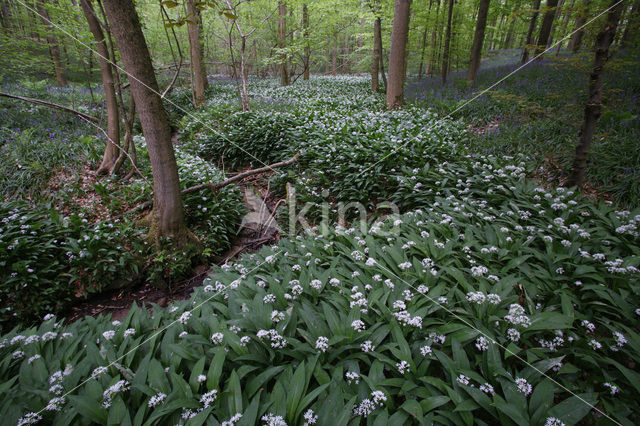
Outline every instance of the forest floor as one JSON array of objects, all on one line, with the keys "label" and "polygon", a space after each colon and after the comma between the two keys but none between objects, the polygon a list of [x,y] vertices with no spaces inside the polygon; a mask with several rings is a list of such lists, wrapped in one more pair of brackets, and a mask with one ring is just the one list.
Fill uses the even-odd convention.
[{"label": "forest floor", "polygon": [[[444,89],[435,78],[409,82],[405,108],[387,112],[381,94],[370,93],[368,78],[317,76],[284,88],[274,79],[251,79],[252,112],[239,112],[236,82],[213,78],[206,104],[197,110],[190,106],[190,92],[178,86],[165,100],[171,121],[181,137],[174,149],[183,186],[220,181],[233,172],[279,162],[301,153],[297,163],[239,187],[231,185],[215,193],[193,193],[184,197],[187,225],[200,237],[205,250],[190,248],[157,250],[146,242],[137,215],[123,212],[152,197],[145,179],[87,178],[86,171],[100,161],[101,139],[72,117],[31,106],[0,100],[2,143],[0,224],[0,321],[0,379],[4,392],[0,415],[12,422],[55,401],[65,409],[41,412],[49,423],[97,422],[174,424],[184,418],[226,420],[240,412],[248,425],[265,416],[281,416],[290,424],[299,424],[306,409],[318,416],[318,423],[345,425],[365,420],[382,424],[408,424],[418,417],[427,423],[470,424],[477,418],[486,423],[545,424],[556,418],[568,424],[594,423],[604,416],[626,425],[639,415],[635,397],[640,391],[640,329],[640,210],[633,195],[638,189],[638,78],[613,60],[607,87],[606,113],[600,122],[589,165],[589,182],[612,195],[609,204],[561,186],[579,125],[588,61],[573,57],[537,63],[460,109],[474,94],[514,69],[516,52],[503,52],[484,62],[477,87],[471,88],[455,73]],[[83,85],[57,89],[43,83],[25,81],[2,88],[63,103],[99,116],[103,105],[92,101]],[[238,250],[238,224],[264,223],[259,195],[277,216],[278,230],[263,247],[254,247],[219,266],[215,263]],[[55,315],[74,303],[77,291],[95,298],[70,319]],[[151,176],[144,137],[134,137],[141,173]],[[243,247],[263,237],[254,230],[244,235]],[[52,382],[70,396],[57,401]],[[61,172],[67,177],[53,190],[49,185]],[[134,298],[146,305],[124,309]],[[133,281],[143,285],[137,291],[127,287]]]}]

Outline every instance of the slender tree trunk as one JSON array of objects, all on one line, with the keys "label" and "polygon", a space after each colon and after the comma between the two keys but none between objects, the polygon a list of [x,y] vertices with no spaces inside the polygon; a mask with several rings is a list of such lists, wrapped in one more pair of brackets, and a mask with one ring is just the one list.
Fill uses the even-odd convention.
[{"label": "slender tree trunk", "polygon": [[376,17],[374,24],[374,44],[372,62],[371,76],[372,86],[372,91],[377,92],[379,91],[379,72],[381,53],[382,46],[381,45],[381,40],[378,36],[381,31],[381,21],[379,17]]},{"label": "slender tree trunk", "polygon": [[148,149],[154,184],[154,207],[151,218],[151,237],[172,237],[174,242],[181,246],[188,234],[184,221],[184,214],[177,166],[171,139],[171,129],[159,93],[159,89],[150,56],[134,5],[132,0],[105,0],[104,4],[108,19],[130,81],[130,86]]},{"label": "slender tree trunk", "polygon": [[578,16],[576,20],[576,29],[572,36],[570,42],[569,47],[574,54],[578,52],[581,46],[582,41],[584,34],[584,29],[582,28],[586,23],[589,12],[589,7],[591,0],[584,0],[579,12]]},{"label": "slender tree trunk", "polygon": [[1,18],[2,26],[6,29],[10,29],[12,25],[11,18],[11,11],[10,7],[9,0],[3,0],[2,2],[1,13]]},{"label": "slender tree trunk", "polygon": [[[283,1],[279,1],[279,6],[278,34],[278,46],[281,50],[285,48],[286,38],[286,5]],[[286,86],[290,84],[288,71],[287,64],[287,58],[285,54],[281,54],[280,71],[280,78],[281,86]]]},{"label": "slender tree trunk", "polygon": [[442,72],[442,80],[443,86],[446,82],[447,77],[447,73],[449,66],[450,44],[451,36],[452,18],[452,14],[453,10],[454,0],[449,0],[448,18],[447,23],[445,39],[445,43],[443,55]]},{"label": "slender tree trunk", "polygon": [[202,56],[202,46],[200,32],[201,21],[200,12],[196,7],[194,0],[187,0],[187,8],[188,20],[187,24],[190,49],[190,55],[191,71],[195,95],[196,105],[199,106],[205,102],[205,87],[207,78]]},{"label": "slender tree trunk", "polygon": [[[509,49],[511,46],[513,39],[514,30],[516,19],[513,15],[509,14],[511,15],[509,18],[510,20],[508,29],[505,38],[503,45],[504,50],[505,49]],[[515,9],[511,11],[514,13]]]},{"label": "slender tree trunk", "polygon": [[382,38],[381,19],[379,16],[377,19],[379,23],[378,27],[378,31],[376,35],[377,37],[378,43],[380,47],[379,64],[380,73],[385,90],[388,86],[387,78],[385,73],[384,58],[384,51],[382,47]]},{"label": "slender tree trunk", "polygon": [[337,46],[338,42],[337,37],[337,33],[333,33],[332,54],[332,67],[331,74],[336,77],[337,71],[337,51],[338,47]]},{"label": "slender tree trunk", "polygon": [[388,109],[395,109],[403,104],[404,66],[405,53],[408,36],[409,16],[410,12],[411,0],[396,0],[395,3],[390,52],[389,57],[389,75],[388,84],[386,90],[386,104]]},{"label": "slender tree trunk", "polygon": [[601,114],[601,98],[602,80],[604,68],[609,56],[609,48],[615,37],[617,26],[623,7],[623,1],[616,5],[619,0],[612,0],[611,6],[615,6],[608,12],[606,22],[604,26],[597,36],[595,46],[595,56],[593,68],[590,76],[588,97],[585,108],[585,118],[580,133],[579,140],[576,146],[573,168],[570,176],[566,183],[566,186],[582,186],[586,168],[587,156],[594,133],[596,124]]},{"label": "slender tree trunk", "polygon": [[537,43],[536,48],[534,55],[537,61],[542,59],[542,54],[545,50],[548,41],[555,16],[558,0],[547,0],[546,7],[546,11],[543,18]]},{"label": "slender tree trunk", "polygon": [[471,51],[471,55],[469,69],[467,75],[467,80],[472,82],[476,80],[478,70],[480,66],[481,57],[487,19],[490,2],[490,0],[480,0],[477,22],[472,46]]},{"label": "slender tree trunk", "polygon": [[621,42],[621,45],[623,48],[628,47],[632,44],[633,39],[637,36],[637,31],[640,24],[640,0],[636,0],[633,5],[631,13],[629,14],[628,21],[625,27]]},{"label": "slender tree trunk", "polygon": [[528,61],[529,53],[533,40],[533,34],[535,30],[537,18],[539,14],[541,0],[534,0],[533,9],[528,29],[522,56],[521,61],[522,65]]},{"label": "slender tree trunk", "polygon": [[114,80],[112,67],[109,61],[110,55],[107,46],[105,37],[93,8],[88,0],[81,0],[81,7],[89,26],[90,31],[97,43],[105,100],[107,112],[107,133],[108,137],[106,144],[102,162],[97,171],[98,174],[108,174],[114,166],[118,157],[118,148],[114,143],[119,143],[120,137],[118,106],[114,84]]},{"label": "slender tree trunk", "polygon": [[436,16],[435,23],[433,27],[431,38],[430,49],[430,56],[426,72],[429,76],[432,74],[435,62],[436,52],[436,38],[437,30],[439,27],[439,9],[441,0],[436,0],[437,5],[436,10]]},{"label": "slender tree trunk", "polygon": [[38,0],[37,5],[38,13],[40,16],[42,22],[47,30],[47,42],[48,46],[54,69],[54,72],[57,86],[67,86],[67,81],[64,73],[64,69],[61,61],[59,47],[57,39],[54,34],[54,29],[47,10],[45,7],[43,0]]},{"label": "slender tree trunk", "polygon": [[426,22],[423,30],[422,43],[420,62],[418,76],[419,80],[422,77],[425,57],[426,45],[428,25],[428,18],[430,17],[430,13],[432,6],[433,0],[430,0],[428,9],[427,14],[427,22]]},{"label": "slender tree trunk", "polygon": [[[572,14],[573,8],[575,1],[576,0],[571,0],[570,6],[569,7],[564,16],[563,26],[562,27],[561,32],[561,36],[564,37],[566,33],[568,26],[569,21]],[[558,47],[556,52],[556,56],[558,56],[562,47],[564,39],[562,41],[558,43]]]},{"label": "slender tree trunk", "polygon": [[546,45],[547,48],[551,46],[553,43],[554,35],[555,31],[556,33],[557,23],[561,16],[563,5],[564,7],[564,0],[559,0],[556,8],[555,17],[558,19],[554,19],[553,23],[552,24],[548,39]]},{"label": "slender tree trunk", "polygon": [[307,4],[306,3],[302,5],[302,23],[303,27],[304,47],[304,67],[303,80],[309,80],[310,74],[310,53],[309,30],[309,20]]},{"label": "slender tree trunk", "polygon": [[[380,61],[380,72],[383,83],[383,84],[385,88],[385,91],[388,86],[387,78],[386,76],[384,62],[384,52],[385,51],[381,50]],[[380,38],[380,43],[382,46],[382,38],[381,33],[379,34]]]}]

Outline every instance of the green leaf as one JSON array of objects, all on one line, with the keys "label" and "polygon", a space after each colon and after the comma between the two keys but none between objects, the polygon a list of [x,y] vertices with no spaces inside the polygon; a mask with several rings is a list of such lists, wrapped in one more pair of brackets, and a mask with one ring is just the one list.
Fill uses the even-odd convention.
[{"label": "green leaf", "polygon": [[566,399],[550,409],[547,416],[558,418],[566,424],[571,425],[576,424],[591,411],[593,407],[597,404],[598,400],[595,394],[591,393],[584,393]]},{"label": "green leaf", "polygon": [[295,416],[299,402],[306,387],[306,379],[305,363],[303,360],[297,368],[290,382],[288,392],[287,415],[287,420],[294,424],[295,421]]},{"label": "green leaf", "polygon": [[217,389],[221,378],[222,370],[225,360],[226,356],[226,352],[221,349],[216,352],[213,359],[208,371],[207,378],[207,389]]}]

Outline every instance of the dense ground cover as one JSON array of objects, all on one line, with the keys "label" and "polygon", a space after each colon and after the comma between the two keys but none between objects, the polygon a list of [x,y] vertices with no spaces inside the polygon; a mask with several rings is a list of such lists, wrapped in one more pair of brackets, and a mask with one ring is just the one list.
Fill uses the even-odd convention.
[{"label": "dense ground cover", "polygon": [[[453,113],[453,118],[460,118],[474,127],[472,142],[478,151],[500,155],[526,154],[546,170],[543,175],[559,182],[567,175],[571,167],[576,139],[582,123],[591,62],[591,52],[573,56],[547,54],[542,61],[531,63],[468,104],[466,102],[508,74],[518,69],[521,50],[497,51],[485,61],[479,73],[477,86],[471,87],[467,84],[464,72],[454,73],[444,88],[439,77],[426,78],[409,83],[405,93],[417,104],[430,107],[443,114]],[[637,70],[640,60],[636,52],[628,51],[615,54],[605,68],[603,96],[603,115],[598,123],[587,170],[588,183],[598,191],[610,193],[614,200],[628,206],[637,206],[640,199],[640,149],[637,142],[640,138],[640,77]]]},{"label": "dense ground cover", "polygon": [[[144,177],[136,175],[125,184],[118,177],[97,179],[89,173],[96,168],[102,156],[103,143],[95,129],[72,115],[27,103],[0,98],[0,195],[0,325],[5,331],[16,323],[31,324],[47,313],[62,312],[73,302],[86,296],[147,281],[163,288],[188,276],[193,263],[221,254],[229,248],[245,209],[238,188],[227,187],[215,194],[188,195],[184,200],[189,225],[202,244],[198,249],[156,251],[146,239],[144,226],[133,215],[121,216],[127,209],[151,198],[151,170],[143,136],[135,136],[139,167]],[[4,84],[3,91],[53,102],[99,118],[104,104],[99,87],[75,84],[65,88],[52,87],[48,82],[24,82],[17,84]],[[176,154],[183,187],[223,180],[225,175],[217,168],[199,157],[178,148]],[[171,97],[180,102],[184,93],[177,91]]]},{"label": "dense ground cover", "polygon": [[[190,299],[151,311],[135,308],[120,323],[103,316],[64,325],[53,315],[32,328],[15,328],[0,339],[0,374],[4,395],[0,415],[23,422],[37,418],[54,424],[98,422],[102,423],[277,424],[403,424],[436,422],[442,424],[610,424],[612,420],[629,425],[639,414],[635,400],[640,391],[638,318],[640,314],[639,239],[640,210],[626,211],[587,200],[570,189],[541,189],[525,178],[540,166],[527,155],[493,156],[477,148],[463,121],[451,121],[416,105],[394,112],[384,111],[381,97],[368,93],[366,78],[318,78],[283,89],[269,79],[252,82],[253,113],[238,112],[234,82],[214,81],[211,100],[198,111],[175,109],[171,116],[182,134],[177,156],[200,171],[217,166],[260,165],[302,153],[298,166],[275,174],[273,186],[283,194],[286,180],[296,187],[299,203],[312,202],[310,217],[319,219],[325,201],[332,212],[340,202],[362,201],[369,210],[368,226],[318,228],[217,269]],[[372,224],[374,207],[381,201],[394,202],[403,213]]]}]

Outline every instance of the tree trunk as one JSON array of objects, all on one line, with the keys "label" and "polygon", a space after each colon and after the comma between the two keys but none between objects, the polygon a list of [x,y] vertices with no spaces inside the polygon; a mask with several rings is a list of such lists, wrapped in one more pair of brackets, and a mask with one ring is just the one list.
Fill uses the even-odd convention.
[{"label": "tree trunk", "polygon": [[374,24],[374,44],[372,62],[371,76],[372,86],[372,91],[377,92],[379,91],[379,70],[382,46],[381,45],[381,38],[378,37],[381,31],[381,21],[379,17],[376,17]]},{"label": "tree trunk", "polygon": [[196,102],[196,106],[202,105],[205,101],[206,72],[202,56],[202,46],[200,34],[201,19],[200,15],[200,11],[196,8],[194,0],[187,0],[187,12],[189,19],[187,23],[190,49],[190,59],[192,76]]},{"label": "tree trunk", "polygon": [[601,114],[601,95],[603,71],[609,56],[609,48],[615,37],[617,25],[623,8],[623,3],[618,0],[612,0],[611,6],[615,6],[608,12],[606,22],[604,26],[597,36],[595,46],[595,56],[593,68],[590,75],[588,96],[585,107],[585,117],[581,128],[578,142],[576,146],[574,161],[571,174],[566,183],[566,186],[582,186],[584,178],[586,167],[587,156],[594,133],[596,124]]},{"label": "tree trunk", "polygon": [[332,69],[331,74],[336,77],[337,71],[337,51],[338,47],[337,46],[338,42],[337,37],[337,33],[333,33],[332,54]]},{"label": "tree trunk", "polygon": [[389,75],[388,84],[386,90],[386,104],[388,109],[395,109],[403,104],[404,64],[405,52],[407,43],[409,19],[411,0],[395,0],[394,17],[392,29],[390,53],[389,56]]},{"label": "tree trunk", "polygon": [[589,12],[589,7],[591,0],[584,0],[577,18],[576,21],[576,29],[572,36],[570,42],[569,47],[574,54],[578,52],[581,46],[582,41],[584,34],[584,29],[582,28],[586,23]]},{"label": "tree trunk", "polygon": [[480,66],[481,57],[487,19],[490,2],[490,0],[480,0],[477,22],[472,46],[471,51],[471,55],[469,69],[467,75],[467,80],[472,82],[476,80],[478,70]]},{"label": "tree trunk", "polygon": [[528,30],[521,60],[522,65],[528,61],[529,51],[533,41],[533,34],[535,30],[537,18],[539,14],[541,0],[534,0],[533,8]]},{"label": "tree trunk", "polygon": [[109,60],[110,56],[107,46],[105,37],[93,8],[88,0],[81,0],[81,7],[89,26],[90,31],[97,43],[97,48],[99,59],[107,113],[107,133],[108,137],[106,144],[102,162],[96,173],[99,174],[106,174],[110,173],[114,166],[118,157],[119,149],[114,143],[119,143],[120,139],[119,118],[118,106],[114,84],[113,70]]},{"label": "tree trunk", "polygon": [[57,86],[67,86],[67,81],[64,72],[63,66],[61,62],[58,42],[54,34],[54,29],[49,17],[47,9],[45,8],[43,0],[38,0],[37,5],[38,13],[40,16],[42,22],[47,30],[47,42],[48,46],[54,69],[54,72]]},{"label": "tree trunk", "polygon": [[627,24],[624,31],[621,42],[621,45],[623,48],[628,47],[632,44],[633,39],[637,36],[637,31],[640,24],[640,0],[636,0],[629,15]]},{"label": "tree trunk", "polygon": [[547,0],[546,7],[546,11],[543,18],[537,43],[534,55],[536,60],[542,60],[542,53],[545,51],[555,16],[558,0]]},{"label": "tree trunk", "polygon": [[151,237],[171,237],[179,246],[184,242],[188,234],[184,221],[184,214],[177,166],[171,139],[171,129],[159,93],[158,85],[145,39],[132,0],[105,0],[104,4],[108,19],[122,58],[126,72],[129,76],[130,86],[148,149],[154,184],[154,207],[151,218]]},{"label": "tree trunk", "polygon": [[449,54],[451,34],[452,15],[454,0],[449,0],[449,5],[447,25],[446,29],[445,42],[442,65],[442,80],[443,86],[446,82],[447,77],[447,73],[449,66]]},{"label": "tree trunk", "polygon": [[564,0],[559,0],[556,9],[555,15],[556,19],[553,21],[549,35],[549,37],[546,44],[546,48],[548,48],[553,44],[554,34],[556,30],[556,26],[557,22],[560,18],[564,4]]},{"label": "tree trunk", "polygon": [[7,29],[11,29],[12,25],[11,18],[11,11],[10,7],[9,0],[3,0],[2,2],[1,13],[1,20],[3,28]]},{"label": "tree trunk", "polygon": [[[572,14],[573,8],[575,1],[576,0],[571,0],[569,7],[564,16],[563,27],[562,25],[561,34],[563,38],[567,31],[569,21]],[[564,39],[558,43],[558,46],[556,52],[556,56],[558,56],[562,47],[564,40]]]},{"label": "tree trunk", "polygon": [[309,20],[307,4],[306,3],[302,5],[302,23],[303,27],[304,47],[304,67],[303,80],[309,80],[310,74],[310,54],[309,31]]},{"label": "tree trunk", "polygon": [[439,14],[440,0],[436,0],[437,5],[435,22],[433,28],[431,37],[430,50],[430,56],[429,61],[427,67],[426,74],[430,75],[432,74],[435,62],[436,50],[436,38],[437,30],[439,26],[438,24],[439,20]]},{"label": "tree trunk", "polygon": [[427,34],[428,24],[428,18],[430,17],[430,13],[432,6],[433,0],[429,0],[429,6],[427,14],[427,22],[425,22],[422,39],[422,44],[420,62],[419,67],[418,78],[421,79],[423,72],[424,62],[426,47]]},{"label": "tree trunk", "polygon": [[[285,48],[286,40],[286,5],[282,0],[279,3],[278,38],[278,46],[281,50]],[[287,64],[287,54],[281,54],[280,63],[280,80],[281,86],[287,86],[290,84],[288,71]]]}]

